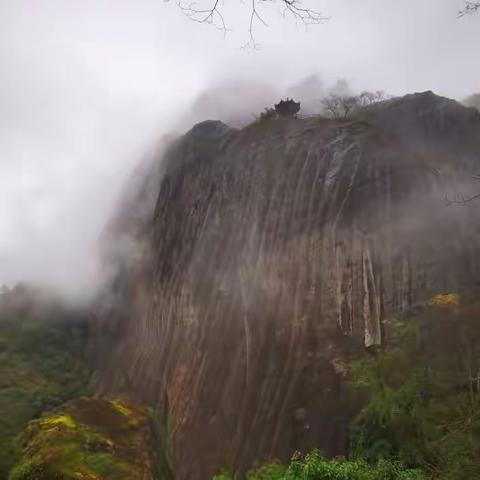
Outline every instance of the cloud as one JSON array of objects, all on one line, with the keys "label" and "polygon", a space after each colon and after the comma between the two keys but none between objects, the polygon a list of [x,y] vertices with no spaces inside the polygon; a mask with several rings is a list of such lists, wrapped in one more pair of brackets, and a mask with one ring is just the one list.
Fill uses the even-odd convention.
[{"label": "cloud", "polygon": [[253,121],[263,109],[278,101],[280,94],[273,86],[266,83],[251,81],[244,79],[233,79],[216,85],[214,84],[203,90],[186,109],[179,123],[179,129],[186,130],[196,123],[207,119],[220,120],[234,127],[240,127]]},{"label": "cloud", "polygon": [[259,51],[237,50],[248,34],[245,15],[235,20],[240,3],[230,11],[230,32],[225,39],[217,29],[191,22],[172,4],[150,0],[141,3],[130,0],[115,1],[31,0],[4,0],[0,7],[0,284],[23,280],[46,283],[74,295],[86,295],[94,291],[98,278],[96,254],[98,238],[135,166],[165,133],[187,130],[195,121],[217,117],[238,126],[286,94],[300,98],[306,110],[315,108],[316,96],[342,78],[347,78],[353,91],[381,89],[393,94],[431,89],[441,94],[463,98],[477,90],[480,73],[477,46],[480,42],[479,16],[457,19],[457,2],[401,2],[390,0],[319,2],[320,10],[332,18],[326,24],[310,28],[307,32],[291,21],[284,21],[273,9],[268,12],[269,27],[257,27],[256,40],[262,45]]}]

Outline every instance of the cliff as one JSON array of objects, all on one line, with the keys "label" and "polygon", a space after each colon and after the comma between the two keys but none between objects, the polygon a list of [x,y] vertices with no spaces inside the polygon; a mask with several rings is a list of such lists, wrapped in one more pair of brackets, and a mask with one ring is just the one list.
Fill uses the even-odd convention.
[{"label": "cliff", "polygon": [[97,395],[126,395],[136,402],[157,406],[157,421],[170,445],[169,458],[177,479],[207,479],[220,468],[244,469],[255,461],[275,457],[286,460],[295,451],[319,447],[329,455],[345,454],[347,447],[347,429],[350,411],[346,402],[345,363],[350,356],[382,344],[386,331],[383,321],[422,304],[438,293],[457,292],[466,299],[478,296],[479,280],[478,204],[467,202],[464,206],[449,202],[460,194],[467,198],[479,188],[472,176],[480,173],[480,113],[427,92],[386,101],[365,109],[345,121],[320,118],[264,120],[237,131],[215,120],[198,124],[143,170],[105,235],[106,258],[113,275],[94,324],[98,367]]}]

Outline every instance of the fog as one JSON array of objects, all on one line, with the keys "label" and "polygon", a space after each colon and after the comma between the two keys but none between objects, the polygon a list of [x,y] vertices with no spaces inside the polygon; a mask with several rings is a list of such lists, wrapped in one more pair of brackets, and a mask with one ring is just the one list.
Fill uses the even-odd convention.
[{"label": "fog", "polygon": [[384,90],[393,95],[425,90],[460,99],[480,90],[480,64],[477,57],[480,40],[480,14],[458,18],[462,0],[329,0],[304,2],[330,18],[322,24],[306,28],[289,18],[283,19],[273,4],[261,11],[269,26],[253,25],[257,48],[243,47],[248,40],[249,6],[233,0],[225,3],[223,12],[229,31],[226,35],[213,25],[200,24],[188,19],[174,3],[157,0],[139,1],[3,0],[0,6],[0,283],[12,285],[19,281],[48,284],[75,298],[88,297],[100,281],[97,250],[98,239],[131,173],[142,157],[157,146],[165,134],[185,132],[193,123],[208,118],[218,118],[233,124],[243,124],[283,95],[298,96],[313,109],[317,99],[341,78],[347,79],[352,90]]}]

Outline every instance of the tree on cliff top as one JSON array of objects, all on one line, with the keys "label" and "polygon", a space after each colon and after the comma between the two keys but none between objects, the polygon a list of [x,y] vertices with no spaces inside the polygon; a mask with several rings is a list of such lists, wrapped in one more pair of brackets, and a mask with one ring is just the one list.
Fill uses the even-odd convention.
[{"label": "tree on cliff top", "polygon": [[365,107],[387,100],[389,97],[382,91],[371,92],[365,91],[358,95],[344,95],[332,94],[322,99],[321,104],[325,113],[330,116],[337,119],[340,118],[347,118],[361,107]]}]

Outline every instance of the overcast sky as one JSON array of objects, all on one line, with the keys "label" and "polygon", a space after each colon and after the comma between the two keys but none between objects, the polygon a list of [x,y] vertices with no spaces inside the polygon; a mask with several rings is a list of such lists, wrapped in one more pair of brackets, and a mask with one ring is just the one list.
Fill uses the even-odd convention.
[{"label": "overcast sky", "polygon": [[[224,17],[230,31],[226,37],[214,27],[191,22],[173,3],[155,0],[0,0],[0,283],[13,284],[18,281],[45,282],[76,296],[93,290],[97,280],[96,241],[131,170],[165,133],[184,130],[191,122],[213,116],[235,117],[236,110],[268,106],[272,98],[313,73],[327,85],[345,77],[354,90],[381,89],[395,95],[416,91],[430,90],[459,99],[480,90],[480,15],[457,19],[463,0],[313,0],[309,3],[330,19],[306,30],[291,20],[283,20],[274,6],[261,10],[270,27],[255,26],[255,37],[261,49],[239,49],[248,39],[249,1],[225,0]],[[210,5],[209,0],[196,0],[199,6]]]}]

